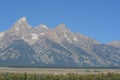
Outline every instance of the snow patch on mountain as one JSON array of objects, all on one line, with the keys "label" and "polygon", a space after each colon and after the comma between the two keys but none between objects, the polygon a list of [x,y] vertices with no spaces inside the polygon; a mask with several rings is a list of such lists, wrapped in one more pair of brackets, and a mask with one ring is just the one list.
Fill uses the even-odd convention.
[{"label": "snow patch on mountain", "polygon": [[0,33],[0,37],[3,37],[4,33]]},{"label": "snow patch on mountain", "polygon": [[24,39],[26,38],[22,37],[23,40],[26,40]]},{"label": "snow patch on mountain", "polygon": [[35,33],[31,33],[32,38],[33,40],[37,40],[38,38],[40,36]]},{"label": "snow patch on mountain", "polygon": [[18,31],[19,31],[19,27],[15,27],[15,30]]},{"label": "snow patch on mountain", "polygon": [[70,40],[68,36],[65,34],[64,35],[68,41],[69,40]]},{"label": "snow patch on mountain", "polygon": [[44,35],[46,33],[40,33],[40,35]]},{"label": "snow patch on mountain", "polygon": [[49,28],[45,25],[42,26],[42,27],[47,29]]},{"label": "snow patch on mountain", "polygon": [[0,33],[0,40],[3,38],[4,34],[5,33]]},{"label": "snow patch on mountain", "polygon": [[[39,25],[40,28],[43,28],[48,29],[48,27],[44,24]],[[38,27],[35,27],[36,30]]]},{"label": "snow patch on mountain", "polygon": [[74,36],[74,41],[78,41],[79,40],[75,37]]}]

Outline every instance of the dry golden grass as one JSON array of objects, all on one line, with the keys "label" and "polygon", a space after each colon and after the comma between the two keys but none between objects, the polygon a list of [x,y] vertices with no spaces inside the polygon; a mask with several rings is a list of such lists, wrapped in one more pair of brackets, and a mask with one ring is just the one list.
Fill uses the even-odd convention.
[{"label": "dry golden grass", "polygon": [[65,74],[69,73],[82,74],[97,74],[104,73],[105,74],[110,72],[113,73],[120,73],[120,69],[58,69],[54,68],[56,69],[52,68],[0,68],[0,73],[8,73],[6,72],[11,73],[21,73],[34,74],[34,73],[39,74]]}]

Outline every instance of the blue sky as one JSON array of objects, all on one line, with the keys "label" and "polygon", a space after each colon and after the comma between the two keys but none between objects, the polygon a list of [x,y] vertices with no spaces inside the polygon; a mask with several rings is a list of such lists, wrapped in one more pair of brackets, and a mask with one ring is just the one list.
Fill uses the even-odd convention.
[{"label": "blue sky", "polygon": [[106,43],[110,42],[114,40],[120,40],[120,0],[0,0],[0,32],[8,30],[15,22],[18,19],[23,16],[26,16],[29,24],[33,26],[33,27],[38,25],[42,23],[46,24],[49,28],[54,28],[58,25],[63,23],[66,24],[69,29],[74,32],[78,32],[85,35],[90,37],[102,43]]}]

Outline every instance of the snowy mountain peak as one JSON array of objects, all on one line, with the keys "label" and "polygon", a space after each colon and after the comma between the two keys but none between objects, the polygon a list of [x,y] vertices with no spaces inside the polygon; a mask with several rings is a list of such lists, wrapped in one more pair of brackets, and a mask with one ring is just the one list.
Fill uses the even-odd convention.
[{"label": "snowy mountain peak", "polygon": [[12,25],[11,30],[16,31],[25,30],[29,29],[28,30],[32,28],[33,27],[29,25],[27,21],[26,17],[21,17],[21,18],[17,20],[13,26]]},{"label": "snowy mountain peak", "polygon": [[41,28],[48,29],[48,27],[44,24],[42,24],[34,28],[37,29]]},{"label": "snowy mountain peak", "polygon": [[27,24],[27,20],[26,17],[22,17],[18,19],[16,23],[19,24]]},{"label": "snowy mountain peak", "polygon": [[34,28],[38,34],[42,35],[46,33],[49,29],[45,24],[42,24]]},{"label": "snowy mountain peak", "polygon": [[26,21],[27,20],[26,17],[21,17],[18,21],[22,22],[20,21]]},{"label": "snowy mountain peak", "polygon": [[40,27],[48,29],[48,28],[45,24],[41,24]]}]

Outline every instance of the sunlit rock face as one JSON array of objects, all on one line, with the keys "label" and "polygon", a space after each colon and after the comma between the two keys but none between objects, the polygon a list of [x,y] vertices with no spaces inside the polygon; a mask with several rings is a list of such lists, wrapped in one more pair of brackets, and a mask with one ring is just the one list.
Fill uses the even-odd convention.
[{"label": "sunlit rock face", "polygon": [[109,45],[120,48],[120,41],[116,41],[118,40],[114,41],[107,44]]}]

